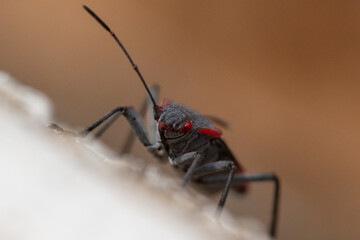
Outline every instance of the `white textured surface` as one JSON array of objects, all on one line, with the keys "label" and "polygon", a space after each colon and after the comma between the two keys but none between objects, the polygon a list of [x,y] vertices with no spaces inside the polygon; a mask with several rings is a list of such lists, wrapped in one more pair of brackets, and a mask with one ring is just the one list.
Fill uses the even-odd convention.
[{"label": "white textured surface", "polygon": [[225,212],[219,222],[212,217],[216,207],[203,196],[189,189],[182,191],[179,186],[179,179],[174,179],[161,172],[156,168],[138,159],[126,158],[121,159],[99,143],[80,140],[66,136],[58,135],[40,123],[51,121],[51,105],[43,95],[27,87],[22,86],[14,81],[7,75],[0,72],[0,221],[0,239],[117,239],[268,239],[265,235],[243,221],[241,225]]}]

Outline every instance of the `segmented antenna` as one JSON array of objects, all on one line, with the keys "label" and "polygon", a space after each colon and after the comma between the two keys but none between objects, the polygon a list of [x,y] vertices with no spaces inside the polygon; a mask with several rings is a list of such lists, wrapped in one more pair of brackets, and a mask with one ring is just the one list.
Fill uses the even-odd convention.
[{"label": "segmented antenna", "polygon": [[104,27],[111,35],[116,41],[123,51],[127,57],[136,73],[137,73],[145,88],[149,95],[152,102],[153,102],[154,108],[155,108],[158,106],[155,101],[149,89],[140,72],[138,67],[137,66],[133,61],[129,54],[123,45],[112,30],[108,27],[106,23],[99,18],[92,10],[85,5],[83,5],[84,9],[93,17],[96,19],[98,23]]}]

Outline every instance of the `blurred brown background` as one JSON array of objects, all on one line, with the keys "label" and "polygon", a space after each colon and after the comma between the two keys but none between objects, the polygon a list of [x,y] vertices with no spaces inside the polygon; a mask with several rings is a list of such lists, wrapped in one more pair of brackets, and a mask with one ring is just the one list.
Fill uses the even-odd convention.
[{"label": "blurred brown background", "polygon": [[[0,68],[10,73],[20,81],[46,93],[54,101],[56,120],[80,127],[85,126],[117,105],[140,105],[145,93],[144,89],[123,54],[110,37],[82,8],[82,4],[88,4],[109,24],[126,46],[149,83],[161,85],[161,95],[185,104],[204,113],[219,116],[231,122],[231,130],[224,130],[225,140],[248,171],[275,171],[281,178],[283,185],[280,212],[279,239],[360,239],[360,193],[359,113],[360,65],[360,3],[355,1],[247,1],[114,1],[76,1],[48,1],[42,0],[24,1],[0,0]],[[241,198],[232,193],[230,203],[241,215],[258,217],[267,227],[270,212],[271,186],[266,184],[253,185],[249,196]],[[128,129],[126,121],[119,121],[105,137],[105,141],[115,148],[120,146]],[[138,144],[139,156],[152,158]]]}]

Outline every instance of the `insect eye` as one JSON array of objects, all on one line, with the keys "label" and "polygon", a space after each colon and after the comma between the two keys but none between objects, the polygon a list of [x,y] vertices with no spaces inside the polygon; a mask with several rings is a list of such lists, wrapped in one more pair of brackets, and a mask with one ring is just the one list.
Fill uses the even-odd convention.
[{"label": "insect eye", "polygon": [[185,123],[182,128],[181,127],[180,133],[186,133],[190,131],[192,127],[192,125],[190,121],[189,121],[185,122]]}]

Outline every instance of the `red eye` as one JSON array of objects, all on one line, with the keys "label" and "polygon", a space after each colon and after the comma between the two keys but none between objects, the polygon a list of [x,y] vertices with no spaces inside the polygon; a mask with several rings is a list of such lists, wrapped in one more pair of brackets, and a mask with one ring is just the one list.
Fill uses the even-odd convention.
[{"label": "red eye", "polygon": [[180,133],[186,133],[190,131],[192,127],[192,125],[190,121],[187,121],[183,126],[181,130],[180,129]]}]

